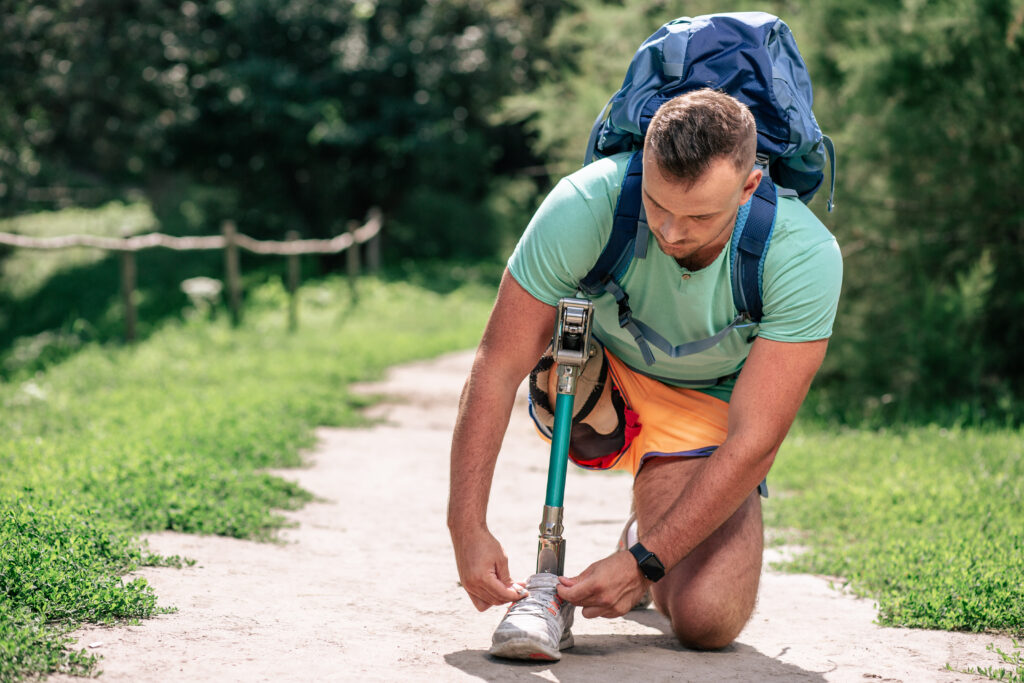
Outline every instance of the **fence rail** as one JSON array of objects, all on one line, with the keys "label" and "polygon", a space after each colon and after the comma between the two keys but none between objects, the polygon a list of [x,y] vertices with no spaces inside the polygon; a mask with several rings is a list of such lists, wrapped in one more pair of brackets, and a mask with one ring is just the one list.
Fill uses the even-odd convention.
[{"label": "fence rail", "polygon": [[[156,233],[117,238],[88,235],[72,235],[44,238],[39,238],[0,232],[0,244],[22,248],[51,250],[78,247],[90,247],[119,252],[134,252],[157,247],[183,251],[225,249],[229,243],[226,235],[179,237]],[[381,226],[381,216],[379,210],[373,210],[369,213],[366,224],[328,240],[318,239],[279,241],[258,240],[237,232],[233,238],[238,247],[254,253],[266,255],[294,255],[338,253],[357,243],[367,242],[379,233]]]},{"label": "fence rail", "polygon": [[350,247],[365,243],[367,264],[371,270],[377,270],[380,261],[379,240],[382,223],[381,210],[374,208],[367,213],[366,222],[361,226],[355,221],[349,222],[348,231],[331,239],[298,239],[298,233],[290,230],[287,241],[258,240],[238,232],[233,221],[224,221],[221,235],[182,237],[153,233],[115,238],[90,235],[71,235],[43,238],[0,232],[0,244],[18,248],[48,250],[84,247],[119,252],[121,259],[121,289],[125,315],[125,339],[134,342],[136,322],[135,292],[137,272],[134,254],[145,249],[160,248],[183,251],[224,250],[227,296],[233,323],[237,325],[241,319],[241,283],[238,248],[260,255],[276,255],[289,257],[287,285],[292,298],[289,307],[289,325],[294,330],[298,325],[296,298],[299,278],[298,256],[313,254],[333,254],[348,250],[346,263],[353,299],[357,292],[355,283],[360,269],[359,251]]}]

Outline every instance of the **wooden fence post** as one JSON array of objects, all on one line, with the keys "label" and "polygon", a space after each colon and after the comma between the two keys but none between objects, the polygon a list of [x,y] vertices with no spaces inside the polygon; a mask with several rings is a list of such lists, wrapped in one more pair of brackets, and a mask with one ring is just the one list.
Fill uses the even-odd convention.
[{"label": "wooden fence post", "polygon": [[[382,225],[380,225],[377,232],[366,244],[367,271],[376,275],[380,269],[380,255],[382,231]],[[370,211],[370,220],[382,221],[380,209],[375,208]]]},{"label": "wooden fence post", "polygon": [[349,221],[347,226],[349,234],[353,235],[353,242],[348,248],[346,255],[346,263],[352,302],[357,304],[358,300],[357,281],[360,269],[359,248],[359,244],[355,242],[355,231],[359,226],[356,221]]},{"label": "wooden fence post", "polygon": [[[298,329],[298,312],[297,291],[299,286],[300,274],[300,255],[293,253],[288,255],[288,273],[287,286],[289,294],[289,331],[294,332]],[[296,242],[299,238],[299,232],[292,230],[287,232],[286,239],[289,242]]]},{"label": "wooden fence post", "polygon": [[237,243],[235,238],[237,231],[234,221],[227,220],[222,223],[222,229],[225,240],[225,268],[228,291],[228,299],[231,315],[232,325],[237,327],[241,321],[241,290],[239,256]]},{"label": "wooden fence post", "polygon": [[137,310],[136,312],[134,291],[135,292],[137,276],[137,270],[134,252],[127,250],[120,250],[121,295],[124,310],[125,338],[126,343],[133,343],[136,337]]},{"label": "wooden fence post", "polygon": [[[98,248],[119,254],[121,297],[124,310],[125,339],[129,344],[136,339],[138,318],[136,302],[137,274],[136,250],[160,247],[183,251],[224,249],[226,297],[234,327],[242,323],[242,287],[239,249],[243,248],[257,254],[288,255],[288,288],[291,295],[289,318],[290,330],[298,327],[298,304],[297,293],[301,276],[301,253],[335,254],[347,248],[346,267],[353,305],[358,303],[358,281],[361,265],[360,244],[356,240],[356,233],[360,227],[357,221],[349,221],[344,232],[329,240],[301,240],[295,231],[289,231],[286,242],[260,241],[238,232],[234,221],[222,221],[222,236],[178,237],[155,233],[130,236],[123,232],[121,238],[90,235],[69,235],[52,238],[36,238],[0,232],[0,244],[29,249],[61,249],[75,247]],[[376,229],[366,246],[365,259],[374,272],[380,267],[380,210],[375,208],[370,211],[365,223],[367,230]],[[293,253],[296,241],[302,241],[302,252]]]}]

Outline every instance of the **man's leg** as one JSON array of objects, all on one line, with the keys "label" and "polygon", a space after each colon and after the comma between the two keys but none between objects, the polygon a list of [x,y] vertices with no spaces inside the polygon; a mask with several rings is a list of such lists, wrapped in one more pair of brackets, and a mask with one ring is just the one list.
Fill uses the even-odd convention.
[{"label": "man's leg", "polygon": [[[726,522],[652,587],[656,607],[669,617],[674,633],[684,646],[696,649],[718,649],[732,642],[749,619],[755,605],[762,563],[763,535],[760,498],[756,489]],[[634,485],[635,507],[641,538],[645,529],[662,517],[690,479],[706,462],[706,458],[659,458],[647,462],[637,475]]]}]

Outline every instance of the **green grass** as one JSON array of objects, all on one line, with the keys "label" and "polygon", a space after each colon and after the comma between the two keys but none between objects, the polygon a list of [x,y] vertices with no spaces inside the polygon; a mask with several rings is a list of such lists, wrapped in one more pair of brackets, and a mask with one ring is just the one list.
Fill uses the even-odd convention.
[{"label": "green grass", "polygon": [[387,365],[475,344],[493,298],[493,287],[469,284],[443,295],[408,284],[361,280],[359,304],[352,306],[345,281],[334,279],[302,288],[299,333],[286,332],[287,296],[276,279],[249,292],[244,326],[234,331],[223,317],[212,323],[197,315],[164,324],[136,348],[87,344],[68,359],[17,381],[0,383],[0,470],[5,474],[0,482],[0,681],[56,670],[85,674],[95,670],[95,659],[68,647],[66,632],[77,623],[140,619],[162,610],[144,579],[122,580],[124,573],[145,564],[181,562],[178,558],[157,558],[140,547],[135,535],[144,531],[174,530],[267,539],[284,523],[279,510],[296,508],[310,499],[306,491],[261,469],[301,465],[301,450],[312,446],[315,425],[355,425],[366,399],[348,393],[350,382],[374,377]]},{"label": "green grass", "polygon": [[789,494],[768,507],[770,525],[799,531],[797,537],[811,549],[790,562],[790,569],[844,577],[852,591],[878,600],[879,621],[885,625],[1024,634],[1024,439],[1019,429],[947,428],[935,426],[898,431],[818,430],[805,427],[789,437],[771,473],[775,485]]},{"label": "green grass", "polygon": [[[1014,639],[1012,645],[1012,652],[1007,652],[991,644],[985,649],[996,654],[1000,662],[1011,665],[1013,669],[1008,669],[1001,666],[979,666],[957,671],[964,673],[982,676],[995,680],[1010,683],[1024,683],[1024,647]],[[954,670],[947,662],[946,670]]]}]

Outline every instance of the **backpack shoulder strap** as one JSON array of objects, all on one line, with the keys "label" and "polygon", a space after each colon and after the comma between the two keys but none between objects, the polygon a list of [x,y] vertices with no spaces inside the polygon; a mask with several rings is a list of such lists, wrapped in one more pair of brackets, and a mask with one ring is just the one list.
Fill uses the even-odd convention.
[{"label": "backpack shoulder strap", "polygon": [[734,231],[731,244],[732,286],[734,303],[737,310],[755,323],[760,322],[763,314],[762,283],[764,262],[775,224],[777,208],[777,194],[775,185],[766,171],[749,204],[749,212],[745,221],[737,221],[738,229]]},{"label": "backpack shoulder strap", "polygon": [[[591,295],[597,295],[604,291],[603,285],[609,278],[617,279],[623,275],[628,267],[636,248],[638,225],[642,220],[646,226],[642,203],[642,151],[638,150],[631,157],[622,181],[613,221],[612,231],[596,263],[579,283],[580,290]],[[646,233],[642,239],[646,248]]]}]

